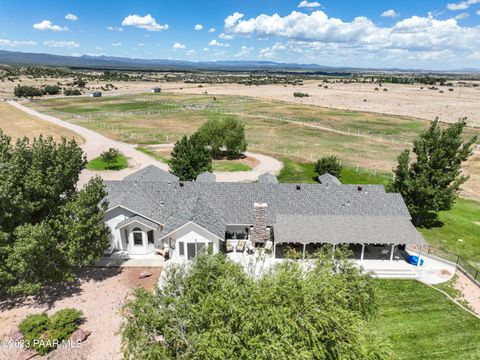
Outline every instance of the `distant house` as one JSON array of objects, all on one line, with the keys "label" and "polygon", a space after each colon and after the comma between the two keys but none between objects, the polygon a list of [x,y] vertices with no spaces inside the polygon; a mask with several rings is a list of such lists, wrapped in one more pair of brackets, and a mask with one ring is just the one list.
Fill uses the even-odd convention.
[{"label": "distant house", "polygon": [[94,97],[102,97],[102,92],[98,91],[93,91],[95,92],[92,92],[91,96]]},{"label": "distant house", "polygon": [[159,93],[161,92],[161,88],[159,87],[155,87],[151,89],[151,92],[154,93]]},{"label": "distant house", "polygon": [[111,247],[118,251],[137,256],[168,250],[168,258],[181,260],[193,258],[203,249],[208,248],[215,252],[244,251],[244,244],[248,243],[250,250],[256,247],[266,247],[272,250],[274,258],[283,258],[285,250],[293,247],[304,253],[312,252],[323,246],[347,245],[353,252],[355,257],[362,261],[403,260],[405,246],[424,245],[424,241],[411,222],[411,217],[401,195],[397,193],[387,193],[382,185],[344,185],[330,176],[321,178],[329,184],[291,184],[277,183],[272,174],[261,176],[259,182],[245,183],[233,183],[215,182],[213,174],[203,173],[193,182],[183,182],[173,175],[154,166],[149,166],[119,181],[105,181],[109,206],[105,216],[105,221],[111,232]]}]

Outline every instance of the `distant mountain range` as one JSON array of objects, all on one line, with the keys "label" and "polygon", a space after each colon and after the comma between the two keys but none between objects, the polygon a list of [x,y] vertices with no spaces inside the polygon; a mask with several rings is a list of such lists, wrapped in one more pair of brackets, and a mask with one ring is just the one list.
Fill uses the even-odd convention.
[{"label": "distant mountain range", "polygon": [[[273,71],[277,72],[282,71],[286,72],[293,71],[322,73],[341,72],[372,72],[376,71],[393,72],[413,72],[415,73],[424,72],[447,73],[447,71],[433,71],[417,69],[403,69],[393,68],[389,69],[381,68],[369,68],[371,69],[348,67],[333,67],[314,64],[281,63],[269,61],[198,61],[200,62],[181,60],[159,59],[146,59],[108,56],[92,56],[88,55],[78,56],[65,56],[42,53],[37,53],[15,52],[0,50],[0,64],[25,65],[59,66],[77,68],[85,68],[127,70],[188,70],[192,71],[196,70],[239,71]],[[460,69],[453,71],[448,71],[448,73],[480,73],[480,69]]]}]

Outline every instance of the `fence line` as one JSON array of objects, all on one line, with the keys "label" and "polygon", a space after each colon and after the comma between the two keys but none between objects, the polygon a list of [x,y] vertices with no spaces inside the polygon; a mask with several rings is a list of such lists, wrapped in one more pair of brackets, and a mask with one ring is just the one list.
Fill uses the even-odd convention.
[{"label": "fence line", "polygon": [[457,254],[428,245],[428,249],[427,253],[444,259],[450,261],[455,264],[456,268],[464,274],[476,285],[480,288],[480,270],[477,266],[473,265],[463,257]]}]

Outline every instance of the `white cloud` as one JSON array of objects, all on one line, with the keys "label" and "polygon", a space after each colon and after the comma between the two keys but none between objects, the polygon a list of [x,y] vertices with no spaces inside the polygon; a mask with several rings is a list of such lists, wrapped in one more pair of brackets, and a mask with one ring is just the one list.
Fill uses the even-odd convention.
[{"label": "white cloud", "polygon": [[138,47],[142,47],[146,44],[142,43],[138,43],[137,45]]},{"label": "white cloud", "polygon": [[458,20],[462,20],[467,19],[470,15],[471,14],[465,12],[463,13],[458,14],[460,15],[455,16],[455,19]]},{"label": "white cloud", "polygon": [[69,30],[68,27],[62,27],[58,25],[54,25],[50,20],[44,20],[39,23],[33,24],[33,28],[37,30],[43,31],[47,31],[47,30],[56,32],[67,31]]},{"label": "white cloud", "polygon": [[259,54],[260,57],[265,58],[272,58],[276,56],[278,51],[282,51],[287,49],[287,47],[283,44],[279,42],[276,42],[272,47],[268,47],[260,49]]},{"label": "white cloud", "polygon": [[299,3],[298,8],[313,8],[320,7],[321,5],[320,3],[315,1],[311,2],[304,0]]},{"label": "white cloud", "polygon": [[194,28],[195,31],[198,31],[203,30],[204,26],[201,24],[196,24]]},{"label": "white cloud", "polygon": [[114,42],[116,43],[112,43],[111,46],[116,47],[122,46],[122,43],[120,42]]},{"label": "white cloud", "polygon": [[237,12],[236,12],[231,15],[227,16],[224,21],[225,28],[233,28],[238,21],[245,16],[244,15],[244,14]]},{"label": "white cloud", "polygon": [[385,11],[380,15],[383,17],[389,17],[394,18],[399,16],[399,15],[394,9],[390,9]]},{"label": "white cloud", "polygon": [[76,21],[78,20],[78,16],[74,15],[76,14],[68,13],[70,14],[65,15],[65,19],[72,21]]},{"label": "white cloud", "polygon": [[227,33],[241,35],[256,35],[260,38],[275,37],[304,42],[333,43],[338,47],[356,47],[363,48],[369,51],[381,49],[404,49],[412,51],[425,51],[451,49],[471,49],[480,47],[480,27],[461,27],[455,19],[436,20],[431,13],[426,17],[415,16],[400,21],[389,27],[379,27],[366,17],[358,17],[349,22],[345,22],[337,18],[330,18],[322,11],[315,11],[309,14],[294,11],[290,14],[283,17],[277,14],[271,15],[263,14],[251,19],[242,19],[242,16],[229,17]]},{"label": "white cloud", "polygon": [[478,15],[480,15],[480,10],[477,10],[476,13]]},{"label": "white cloud", "polygon": [[172,48],[176,50],[177,49],[184,49],[187,47],[183,44],[178,42],[175,42],[172,47]]},{"label": "white cloud", "polygon": [[103,50],[103,48],[99,46],[97,46],[96,49],[98,51]]},{"label": "white cloud", "polygon": [[224,34],[226,33],[221,33],[219,36],[219,38],[225,40],[229,40],[233,39],[233,36],[232,35]]},{"label": "white cloud", "polygon": [[109,31],[114,31],[123,32],[124,29],[121,27],[116,27],[108,26],[106,29]]},{"label": "white cloud", "polygon": [[470,56],[470,58],[476,60],[480,60],[480,51],[477,51],[473,53]]},{"label": "white cloud", "polygon": [[254,48],[255,47],[250,47],[243,45],[238,53],[234,54],[233,56],[236,58],[244,58],[250,56],[251,53]]},{"label": "white cloud", "polygon": [[9,46],[13,47],[22,46],[33,46],[38,44],[34,41],[19,41],[15,40],[3,39],[0,38],[0,46]]},{"label": "white cloud", "polygon": [[217,30],[213,27],[212,27],[210,28],[209,28],[208,32],[211,33],[215,32]]},{"label": "white cloud", "polygon": [[148,14],[144,16],[136,15],[130,15],[124,18],[122,22],[122,26],[131,26],[140,28],[144,29],[148,31],[158,31],[165,30],[169,28],[169,24],[158,24],[155,19],[150,15],[152,14]]},{"label": "white cloud", "polygon": [[465,10],[469,8],[471,6],[480,3],[480,0],[466,0],[455,3],[448,3],[447,5],[447,9],[452,11]]},{"label": "white cloud", "polygon": [[50,41],[45,41],[42,43],[46,46],[58,48],[77,48],[80,46],[77,42],[73,41],[60,41],[48,40]]},{"label": "white cloud", "polygon": [[215,39],[211,40],[208,44],[210,46],[227,47],[230,45],[228,44],[227,44],[219,42]]},{"label": "white cloud", "polygon": [[188,50],[187,52],[186,50],[186,55],[188,56],[192,56],[196,54],[196,51],[194,50]]}]

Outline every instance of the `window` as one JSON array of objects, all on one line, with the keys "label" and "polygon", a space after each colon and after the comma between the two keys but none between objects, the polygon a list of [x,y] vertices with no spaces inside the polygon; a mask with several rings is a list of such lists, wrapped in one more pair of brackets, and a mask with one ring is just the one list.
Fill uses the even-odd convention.
[{"label": "window", "polygon": [[139,228],[134,228],[133,231],[133,235],[134,245],[137,246],[143,246],[143,234],[141,229]]},{"label": "window", "polygon": [[179,254],[180,256],[184,256],[184,244],[183,242],[179,242],[178,244],[179,250]]},{"label": "window", "polygon": [[174,239],[170,237],[168,240],[169,242],[169,247],[174,250],[175,248],[175,239]]},{"label": "window", "polygon": [[155,231],[151,230],[147,232],[148,241],[149,245],[150,243],[153,244],[154,242],[154,232]]}]

